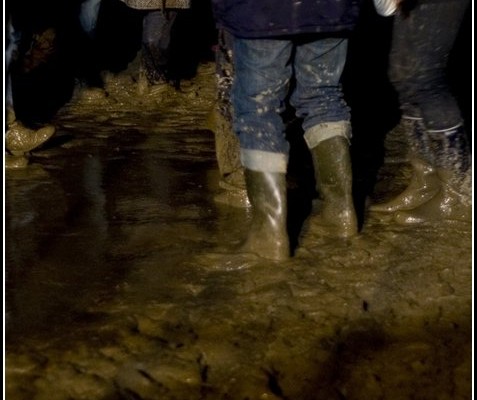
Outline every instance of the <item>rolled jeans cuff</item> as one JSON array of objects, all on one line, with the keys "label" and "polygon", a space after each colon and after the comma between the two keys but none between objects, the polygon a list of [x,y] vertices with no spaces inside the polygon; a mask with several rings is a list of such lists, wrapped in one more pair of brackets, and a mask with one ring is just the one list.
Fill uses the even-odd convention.
[{"label": "rolled jeans cuff", "polygon": [[243,166],[247,169],[255,171],[263,172],[282,173],[286,173],[287,169],[288,161],[288,157],[286,154],[263,151],[259,150],[245,149],[241,149],[241,161]]},{"label": "rolled jeans cuff", "polygon": [[346,121],[340,121],[338,122],[331,122],[319,124],[314,126],[310,128],[305,131],[304,138],[306,142],[309,149],[314,148],[322,142],[333,137],[340,136],[345,138],[349,141],[351,138],[351,126],[350,122]]}]

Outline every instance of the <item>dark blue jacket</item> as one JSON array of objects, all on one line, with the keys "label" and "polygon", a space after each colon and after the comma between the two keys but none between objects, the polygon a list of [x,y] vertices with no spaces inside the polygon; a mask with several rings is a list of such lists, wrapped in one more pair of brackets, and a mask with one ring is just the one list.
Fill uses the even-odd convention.
[{"label": "dark blue jacket", "polygon": [[357,22],[361,0],[212,0],[215,17],[219,26],[227,30],[236,36],[247,38],[264,38],[277,36],[316,32],[327,33],[342,32],[352,30]]}]

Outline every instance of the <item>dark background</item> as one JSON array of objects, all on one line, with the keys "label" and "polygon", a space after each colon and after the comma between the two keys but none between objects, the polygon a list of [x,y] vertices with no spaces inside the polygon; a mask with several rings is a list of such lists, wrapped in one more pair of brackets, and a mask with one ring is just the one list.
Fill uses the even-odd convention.
[{"label": "dark background", "polygon": [[[20,50],[28,62],[21,62],[12,69],[15,108],[18,119],[30,126],[50,121],[55,114],[71,97],[75,85],[102,87],[101,71],[118,72],[125,69],[136,56],[140,48],[143,12],[131,9],[118,0],[102,0],[95,37],[91,38],[82,31],[78,18],[79,11],[82,0],[11,0],[6,2],[6,15],[12,15],[15,26],[21,31],[25,39],[24,48]],[[371,0],[365,0],[359,23],[350,41],[347,66],[343,75],[343,86],[346,98],[351,107],[353,128],[352,151],[355,197],[358,215],[362,215],[367,194],[372,193],[378,171],[383,161],[383,143],[386,133],[400,120],[396,95],[387,78],[387,60],[391,38],[392,18],[381,17],[377,15]],[[170,68],[177,80],[192,78],[201,62],[214,60],[213,47],[216,43],[216,33],[210,3],[205,0],[193,1],[192,9],[180,13],[172,32]],[[453,91],[461,107],[470,140],[473,134],[472,95],[473,62],[472,39],[472,8],[470,4],[449,61],[449,80]],[[292,121],[288,130],[291,147],[289,170],[306,193],[313,192],[313,175],[309,153],[304,146],[300,124]],[[53,48],[27,52],[32,39],[49,27],[53,27],[56,33]],[[42,49],[41,43],[36,42],[36,47]]]},{"label": "dark background", "polygon": [[[25,37],[25,46],[30,46],[28,38],[51,26],[57,33],[53,54],[43,55],[47,60],[35,69],[17,71],[15,76],[16,96],[15,101],[19,114],[28,121],[49,119],[70,98],[74,84],[79,83],[101,86],[99,74],[101,70],[121,71],[134,59],[140,47],[143,12],[129,8],[118,0],[102,0],[95,39],[91,39],[81,29],[78,18],[79,11],[82,0],[8,0],[6,4],[6,15],[12,14],[15,25]],[[343,81],[347,99],[353,110],[353,121],[359,133],[365,125],[372,125],[371,131],[366,127],[367,134],[362,136],[371,137],[374,143],[376,131],[380,134],[395,123],[396,97],[387,80],[386,73],[392,18],[380,17],[375,13],[372,1],[365,0],[360,21],[349,46],[349,58]],[[217,39],[209,0],[195,0],[191,9],[180,13],[173,30],[171,49],[171,67],[179,80],[193,77],[199,62],[213,59],[212,47]],[[472,27],[471,8],[470,5],[449,63],[449,79],[455,94],[459,101],[466,121],[470,128],[472,115]],[[369,117],[373,115],[373,124],[368,124]],[[42,57],[41,50],[37,56]]]}]

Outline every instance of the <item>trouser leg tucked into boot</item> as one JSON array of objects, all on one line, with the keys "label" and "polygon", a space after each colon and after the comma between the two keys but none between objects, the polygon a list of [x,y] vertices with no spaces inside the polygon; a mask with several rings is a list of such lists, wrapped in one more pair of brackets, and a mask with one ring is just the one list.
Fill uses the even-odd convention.
[{"label": "trouser leg tucked into boot", "polygon": [[352,193],[352,171],[348,139],[341,136],[335,136],[321,142],[311,149],[317,189],[319,196],[318,207],[309,218],[309,231],[318,235],[323,234],[334,237],[346,238],[357,234],[358,227]]},{"label": "trouser leg tucked into boot", "polygon": [[290,257],[290,249],[289,238],[287,232],[287,208],[286,177],[285,173],[273,172],[262,172],[246,169],[245,174],[246,184],[248,195],[252,209],[252,222],[247,239],[240,251],[252,253],[264,258],[278,261],[285,260]]},{"label": "trouser leg tucked into boot", "polygon": [[405,116],[404,115],[400,123],[402,125],[408,148],[407,160],[411,165],[412,169],[412,173],[410,181],[404,191],[394,198],[384,203],[374,204],[369,207],[369,211],[380,212],[393,212],[401,210],[409,210],[417,207],[429,200],[436,195],[440,187],[440,181],[436,170],[433,166],[434,162],[421,118],[416,118]]},{"label": "trouser leg tucked into boot", "polygon": [[399,223],[408,224],[439,221],[444,219],[451,220],[471,220],[471,156],[469,143],[463,126],[439,131],[426,131],[430,147],[434,155],[436,172],[439,178],[439,190],[430,200],[411,210],[396,213],[395,220]]}]

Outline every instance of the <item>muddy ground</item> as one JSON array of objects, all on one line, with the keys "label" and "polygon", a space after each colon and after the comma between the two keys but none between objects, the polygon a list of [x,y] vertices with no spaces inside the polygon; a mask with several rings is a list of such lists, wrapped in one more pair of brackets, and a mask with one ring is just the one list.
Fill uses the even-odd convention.
[{"label": "muddy ground", "polygon": [[[56,137],[32,155],[28,169],[5,171],[5,287],[6,311],[5,392],[7,400],[156,400],[255,399],[324,400],[417,399],[442,400],[471,399],[472,384],[472,221],[448,222],[415,226],[400,226],[389,217],[363,213],[363,226],[359,237],[345,241],[306,237],[299,229],[310,204],[303,200],[291,173],[290,204],[297,221],[295,254],[288,262],[276,263],[253,257],[234,255],[232,250],[244,236],[250,217],[250,210],[213,201],[220,191],[213,134],[206,122],[215,98],[214,63],[203,63],[194,79],[184,82],[179,92],[166,85],[157,85],[139,96],[135,70],[105,75],[106,92],[77,88],[72,100],[55,116]],[[380,167],[376,186],[365,202],[388,198],[401,190],[410,174],[404,163],[386,162]]]}]

